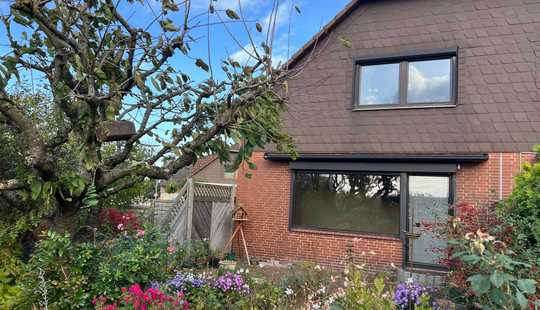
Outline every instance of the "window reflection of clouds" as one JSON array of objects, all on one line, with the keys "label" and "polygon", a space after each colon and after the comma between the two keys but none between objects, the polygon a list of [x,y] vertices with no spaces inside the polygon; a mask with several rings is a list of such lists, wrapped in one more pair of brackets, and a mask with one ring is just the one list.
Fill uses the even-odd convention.
[{"label": "window reflection of clouds", "polygon": [[373,65],[361,66],[360,93],[360,104],[363,105],[388,104],[397,104],[399,101],[399,64],[395,63],[393,64]]},{"label": "window reflection of clouds", "polygon": [[442,60],[436,60],[413,62],[409,62],[408,85],[408,102],[416,103],[421,102],[446,102],[450,101],[450,59],[444,59]]},{"label": "window reflection of clouds", "polygon": [[411,176],[409,179],[409,194],[413,196],[433,197],[438,198],[447,198],[449,195],[449,177],[429,176]]}]

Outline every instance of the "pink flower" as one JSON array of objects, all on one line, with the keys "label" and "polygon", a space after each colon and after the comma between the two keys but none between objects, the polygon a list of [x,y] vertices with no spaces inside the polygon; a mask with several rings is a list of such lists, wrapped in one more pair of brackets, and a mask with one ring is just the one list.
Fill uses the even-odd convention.
[{"label": "pink flower", "polygon": [[138,229],[136,233],[136,238],[140,238],[144,236],[145,235],[145,231],[141,229]]},{"label": "pink flower", "polygon": [[167,252],[170,254],[174,253],[176,250],[176,249],[173,245],[169,245],[167,248]]},{"label": "pink flower", "polygon": [[117,225],[117,229],[119,230],[123,230],[124,224],[121,223]]}]

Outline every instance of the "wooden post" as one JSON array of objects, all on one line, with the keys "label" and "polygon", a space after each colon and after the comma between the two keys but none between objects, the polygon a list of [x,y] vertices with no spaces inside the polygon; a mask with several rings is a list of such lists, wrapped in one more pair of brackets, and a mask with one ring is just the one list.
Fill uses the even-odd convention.
[{"label": "wooden post", "polygon": [[186,181],[188,182],[187,195],[186,204],[187,202],[187,217],[186,221],[187,221],[186,241],[188,242],[187,255],[189,257],[191,252],[192,242],[191,237],[192,239],[192,233],[193,201],[194,197],[193,196],[193,182],[191,178],[190,178]]},{"label": "wooden post", "polygon": [[244,248],[248,265],[248,266],[252,265],[250,263],[250,259],[248,251],[244,234],[242,226],[243,226],[241,222],[239,226],[240,228],[240,232]]}]

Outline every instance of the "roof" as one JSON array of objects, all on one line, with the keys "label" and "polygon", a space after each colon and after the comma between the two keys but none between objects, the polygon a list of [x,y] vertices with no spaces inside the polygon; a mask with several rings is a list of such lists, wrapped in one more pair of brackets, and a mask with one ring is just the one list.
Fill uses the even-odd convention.
[{"label": "roof", "polygon": [[209,155],[198,159],[195,164],[194,164],[191,172],[191,176],[193,176],[205,168],[217,159],[218,157],[217,155],[213,154],[214,155]]},{"label": "roof", "polygon": [[345,19],[358,7],[361,2],[360,0],[352,0],[328,23],[319,31],[293,55],[288,61],[286,65],[287,67],[291,67],[295,65],[299,60],[319,42],[326,37]]}]

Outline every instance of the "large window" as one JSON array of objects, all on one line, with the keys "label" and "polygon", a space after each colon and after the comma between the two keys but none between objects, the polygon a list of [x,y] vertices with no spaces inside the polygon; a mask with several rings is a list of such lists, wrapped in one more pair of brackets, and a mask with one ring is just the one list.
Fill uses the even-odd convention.
[{"label": "large window", "polygon": [[359,232],[398,236],[400,227],[400,175],[351,172],[344,173],[326,172],[295,171],[293,185],[293,205],[291,223],[293,227],[323,229],[341,231]]},{"label": "large window", "polygon": [[357,61],[355,73],[355,109],[393,108],[400,107],[425,107],[455,104],[456,74],[456,52],[448,51],[436,54],[397,56],[375,59],[371,58]]}]

